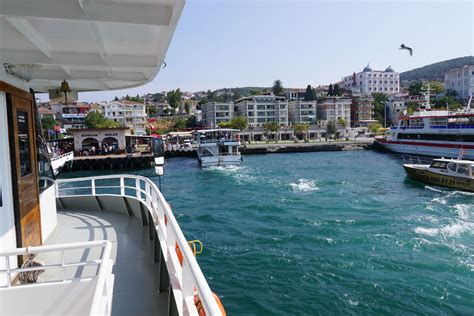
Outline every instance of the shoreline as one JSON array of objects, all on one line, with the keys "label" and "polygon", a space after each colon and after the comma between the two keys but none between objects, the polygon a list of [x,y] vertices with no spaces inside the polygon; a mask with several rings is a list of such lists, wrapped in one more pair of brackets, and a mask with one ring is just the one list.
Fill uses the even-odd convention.
[{"label": "shoreline", "polygon": [[366,139],[368,140],[338,141],[332,141],[301,143],[280,143],[246,144],[242,145],[240,149],[242,155],[268,154],[275,153],[307,152],[332,151],[366,150],[375,148],[375,143],[373,139]]}]

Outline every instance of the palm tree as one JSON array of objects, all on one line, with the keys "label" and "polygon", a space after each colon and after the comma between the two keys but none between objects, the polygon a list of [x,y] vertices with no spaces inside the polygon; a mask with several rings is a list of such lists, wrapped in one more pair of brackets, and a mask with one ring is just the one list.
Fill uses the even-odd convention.
[{"label": "palm tree", "polygon": [[[263,127],[264,127],[264,130],[271,135],[278,132],[279,130],[279,124],[276,122],[266,122]],[[278,138],[276,134],[275,137],[275,142],[278,142]]]},{"label": "palm tree", "polygon": [[294,132],[294,134],[298,136],[298,138],[303,138],[305,139],[307,135],[307,133],[309,129],[309,125],[308,124],[298,123],[300,124],[296,124],[293,126]]}]

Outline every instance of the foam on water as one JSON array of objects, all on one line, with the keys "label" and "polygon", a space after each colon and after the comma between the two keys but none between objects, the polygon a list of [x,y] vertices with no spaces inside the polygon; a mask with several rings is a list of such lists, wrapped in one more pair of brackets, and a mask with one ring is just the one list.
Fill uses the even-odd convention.
[{"label": "foam on water", "polygon": [[300,179],[295,182],[293,182],[289,184],[293,191],[300,192],[307,192],[316,191],[320,188],[316,186],[317,180]]},{"label": "foam on water", "polygon": [[466,222],[459,222],[447,225],[438,228],[433,228],[415,227],[415,233],[424,235],[433,236],[439,235],[449,237],[456,237],[462,234],[466,233],[470,233],[474,232],[474,223]]}]

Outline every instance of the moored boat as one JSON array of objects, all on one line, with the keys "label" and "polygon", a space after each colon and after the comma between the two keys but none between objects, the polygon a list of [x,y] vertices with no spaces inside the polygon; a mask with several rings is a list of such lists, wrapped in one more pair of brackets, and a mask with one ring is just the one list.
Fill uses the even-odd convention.
[{"label": "moored boat", "polygon": [[209,129],[205,130],[200,130],[196,131],[196,135],[198,147],[197,153],[199,161],[202,167],[223,166],[240,165],[242,161],[240,151],[239,153],[240,141],[239,130],[235,129]]},{"label": "moored boat", "polygon": [[438,159],[434,159],[431,164],[417,164],[413,163],[407,164],[402,164],[409,178],[426,183],[438,185],[462,190],[474,192],[474,161],[467,160],[449,159],[442,158]]},{"label": "moored boat", "polygon": [[376,139],[377,143],[384,148],[394,152],[408,154],[441,157],[457,158],[462,152],[462,158],[469,159],[474,159],[474,110],[470,108],[471,99],[467,107],[458,111],[438,110],[433,111],[429,110],[424,110],[417,112],[410,116],[406,115],[401,117],[397,126],[393,126],[388,130],[383,138]]}]

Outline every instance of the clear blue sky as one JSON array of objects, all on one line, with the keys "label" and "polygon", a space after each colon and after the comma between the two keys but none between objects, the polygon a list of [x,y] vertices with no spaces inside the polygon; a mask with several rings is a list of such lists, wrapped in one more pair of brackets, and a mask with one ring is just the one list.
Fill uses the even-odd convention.
[{"label": "clear blue sky", "polygon": [[[275,79],[281,79],[285,87],[304,87],[308,84],[315,85],[326,84],[340,80],[344,76],[361,70],[369,61],[374,69],[385,69],[390,63],[396,71],[404,71],[447,59],[474,54],[474,1],[400,1],[396,2],[382,1],[292,1],[269,0],[263,1],[241,0],[224,1],[188,0],[183,12],[166,57],[167,66],[151,83],[135,89],[80,94],[80,100],[87,101],[109,100],[116,96],[133,95],[179,88],[185,91],[193,91],[243,86],[270,86]],[[397,50],[402,42],[414,48],[414,54],[411,58],[406,51]]]}]

